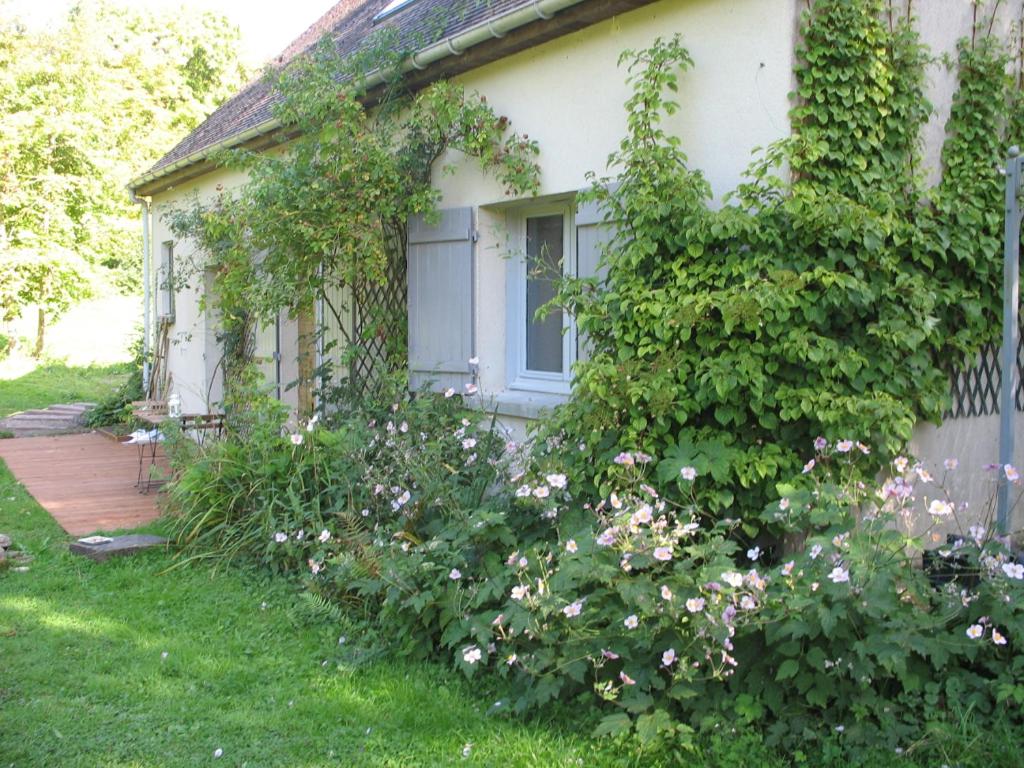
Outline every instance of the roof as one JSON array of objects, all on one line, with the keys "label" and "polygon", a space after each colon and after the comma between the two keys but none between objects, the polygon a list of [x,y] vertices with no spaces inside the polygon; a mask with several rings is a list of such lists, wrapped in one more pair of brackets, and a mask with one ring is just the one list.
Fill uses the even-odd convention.
[{"label": "roof", "polygon": [[[391,27],[398,32],[399,47],[417,51],[520,9],[538,5],[538,0],[417,0],[401,6],[375,23],[374,17],[391,4],[388,0],[341,0],[271,62],[271,66],[281,66],[313,46],[325,35],[330,35],[340,56],[347,56],[357,52],[377,29]],[[209,150],[273,124],[273,108],[277,96],[267,79],[261,77],[251,82],[239,93],[227,101],[144,174],[129,185],[134,189],[188,163],[189,159],[201,160]],[[574,5],[582,0],[561,1],[560,6]],[[538,18],[548,18],[539,11]]]}]

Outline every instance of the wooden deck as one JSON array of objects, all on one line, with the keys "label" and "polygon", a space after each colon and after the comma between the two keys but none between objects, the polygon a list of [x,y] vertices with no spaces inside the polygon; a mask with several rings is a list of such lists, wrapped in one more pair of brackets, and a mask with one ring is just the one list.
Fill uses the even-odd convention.
[{"label": "wooden deck", "polygon": [[137,527],[159,517],[155,488],[144,496],[135,487],[138,470],[138,448],[133,445],[124,445],[95,433],[48,437],[34,437],[0,440],[0,457],[29,492],[56,520],[70,535],[79,536],[95,532]]}]

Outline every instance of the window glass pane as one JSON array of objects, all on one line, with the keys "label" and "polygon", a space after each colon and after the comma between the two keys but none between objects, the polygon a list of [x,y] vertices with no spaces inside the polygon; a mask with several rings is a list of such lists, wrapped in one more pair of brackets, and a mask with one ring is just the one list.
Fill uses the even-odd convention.
[{"label": "window glass pane", "polygon": [[526,317],[526,370],[563,373],[562,335],[563,319],[561,310],[552,311],[541,322],[535,319],[535,311],[554,297],[556,290],[556,282],[562,274],[563,254],[563,215],[554,215],[526,218],[526,258],[527,264]]}]

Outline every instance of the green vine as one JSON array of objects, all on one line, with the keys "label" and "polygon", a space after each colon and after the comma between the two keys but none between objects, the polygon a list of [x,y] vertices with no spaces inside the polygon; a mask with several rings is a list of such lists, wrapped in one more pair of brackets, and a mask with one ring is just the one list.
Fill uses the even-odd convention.
[{"label": "green vine", "polygon": [[[534,193],[539,173],[536,143],[511,131],[508,118],[496,114],[483,98],[442,80],[413,95],[405,92],[400,79],[390,75],[404,56],[396,41],[384,33],[356,57],[340,60],[329,40],[273,77],[280,100],[274,111],[285,134],[297,136],[282,152],[233,151],[220,155],[219,162],[247,172],[249,182],[211,204],[192,203],[169,216],[176,235],[192,239],[200,247],[190,273],[217,266],[216,299],[227,321],[246,312],[266,321],[284,310],[295,316],[310,316],[318,302],[344,338],[350,380],[368,387],[379,373],[404,371],[406,355],[405,251],[407,218],[415,214],[434,216],[439,193],[430,184],[437,164],[450,153],[476,158],[484,171],[492,172],[512,194]],[[370,93],[366,76],[376,71],[386,75],[384,84]]]},{"label": "green vine", "polygon": [[570,454],[574,472],[606,493],[618,472],[611,459],[621,450],[640,450],[660,458],[661,480],[677,480],[682,467],[694,467],[705,478],[697,485],[699,501],[719,514],[744,517],[750,537],[763,530],[754,519],[779,496],[778,484],[797,482],[814,438],[858,441],[883,460],[905,450],[916,422],[939,422],[949,400],[949,369],[964,364],[998,333],[1001,262],[1000,156],[1004,150],[1009,98],[1005,51],[998,39],[983,33],[960,45],[959,85],[947,131],[942,184],[928,191],[921,173],[921,131],[932,110],[924,96],[924,71],[929,58],[908,12],[877,0],[814,0],[803,16],[791,137],[767,149],[726,207],[713,209],[702,174],[689,168],[677,142],[659,130],[660,117],[680,107],[665,97],[690,61],[677,38],[630,57],[634,96],[626,106],[630,132],[608,164],[619,171],[616,191],[598,185],[589,195],[605,205],[609,221],[619,223],[619,234],[605,255],[605,282],[569,280],[561,295],[593,349],[590,359],[577,365],[574,398],[543,431],[581,449]]}]

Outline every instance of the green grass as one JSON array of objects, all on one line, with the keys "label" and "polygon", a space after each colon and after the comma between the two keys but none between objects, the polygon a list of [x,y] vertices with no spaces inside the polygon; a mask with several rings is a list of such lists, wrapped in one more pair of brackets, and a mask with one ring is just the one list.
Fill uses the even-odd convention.
[{"label": "green grass", "polygon": [[18,411],[45,407],[53,404],[77,402],[98,402],[116,390],[127,378],[131,370],[131,364],[94,365],[77,367],[70,367],[63,362],[47,362],[24,375],[14,379],[0,379],[0,419]]},{"label": "green grass", "polygon": [[[172,556],[162,550],[99,564],[66,553],[67,537],[0,465],[0,529],[35,556],[28,573],[0,572],[0,733],[5,734],[0,764],[19,766],[171,767],[212,764],[215,749],[224,750],[218,766],[555,766],[615,764],[614,758],[594,754],[592,742],[555,728],[492,717],[486,712],[494,702],[471,692],[465,681],[439,666],[384,659],[361,665],[346,663],[336,626],[300,620],[294,589],[285,582],[192,566],[165,572]],[[465,744],[472,744],[468,760],[462,754]]]},{"label": "green grass", "polygon": [[[626,757],[582,734],[577,712],[559,724],[491,717],[494,699],[442,666],[387,658],[357,664],[349,648],[361,640],[352,634],[344,647],[337,642],[347,628],[311,619],[293,584],[234,570],[216,572],[197,564],[168,571],[173,555],[161,550],[98,564],[67,553],[68,538],[0,463],[0,529],[35,558],[28,572],[0,571],[0,766],[151,768],[202,765],[305,768],[321,766],[654,766],[666,764],[638,749]],[[863,768],[1017,765],[1020,735],[1008,727],[983,732],[966,716],[960,729],[944,728],[901,756],[886,751],[856,760]],[[763,747],[759,734],[749,731],[722,733],[684,763],[695,768],[814,766],[836,768],[853,764],[834,749],[834,743],[784,758]]]}]

